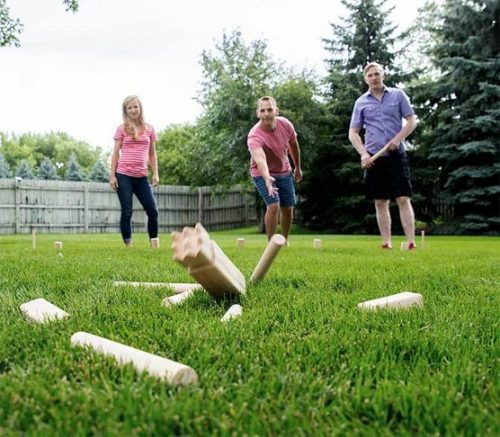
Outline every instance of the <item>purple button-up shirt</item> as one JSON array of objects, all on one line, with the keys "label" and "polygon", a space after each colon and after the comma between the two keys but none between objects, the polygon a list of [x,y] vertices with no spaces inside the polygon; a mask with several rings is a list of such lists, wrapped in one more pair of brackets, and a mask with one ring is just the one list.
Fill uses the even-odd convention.
[{"label": "purple button-up shirt", "polygon": [[[413,115],[414,112],[408,97],[403,90],[395,88],[384,87],[384,93],[380,101],[376,98],[368,91],[358,98],[355,103],[351,119],[350,128],[365,128],[365,147],[369,153],[374,154],[392,139],[401,130],[403,118]],[[398,150],[401,154],[405,152],[404,142],[402,142]]]}]

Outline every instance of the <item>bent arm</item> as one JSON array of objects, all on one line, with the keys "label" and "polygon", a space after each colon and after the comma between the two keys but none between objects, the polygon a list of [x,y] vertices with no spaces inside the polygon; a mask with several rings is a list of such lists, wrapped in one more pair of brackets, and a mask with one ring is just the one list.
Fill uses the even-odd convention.
[{"label": "bent arm", "polygon": [[294,178],[298,183],[302,180],[301,157],[300,147],[298,143],[297,139],[294,139],[289,142],[289,149],[294,165]]},{"label": "bent arm", "polygon": [[361,128],[354,127],[349,128],[349,139],[351,143],[355,149],[359,154],[361,158],[361,166],[364,168],[369,168],[372,164],[370,155],[367,151],[359,134]]}]

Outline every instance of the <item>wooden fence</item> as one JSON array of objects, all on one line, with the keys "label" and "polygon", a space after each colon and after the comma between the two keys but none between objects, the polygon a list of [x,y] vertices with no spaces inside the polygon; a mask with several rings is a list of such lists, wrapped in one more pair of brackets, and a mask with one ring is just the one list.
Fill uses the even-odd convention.
[{"label": "wooden fence", "polygon": [[[94,233],[119,232],[120,207],[117,195],[110,188],[108,183],[33,180],[0,179],[0,234],[29,233],[33,230],[43,233]],[[238,186],[222,191],[209,187],[160,186],[153,189],[159,206],[159,229],[161,233],[170,232],[200,222],[209,230],[236,228],[256,223],[255,197],[253,192]],[[134,195],[134,211],[132,220],[134,232],[146,232],[147,216]]]}]

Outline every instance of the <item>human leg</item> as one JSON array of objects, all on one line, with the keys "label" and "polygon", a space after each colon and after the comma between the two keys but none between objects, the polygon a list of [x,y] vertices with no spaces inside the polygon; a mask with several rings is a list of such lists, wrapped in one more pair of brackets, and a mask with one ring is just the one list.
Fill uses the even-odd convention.
[{"label": "human leg", "polygon": [[294,184],[292,176],[291,175],[279,176],[275,176],[275,182],[278,189],[278,193],[280,200],[281,224],[281,231],[284,237],[288,239],[288,238],[293,220],[293,214],[296,203]]},{"label": "human leg", "polygon": [[116,175],[118,183],[118,188],[117,192],[119,199],[121,208],[120,225],[121,232],[124,243],[128,246],[131,244],[132,235],[131,222],[133,210],[132,206],[133,202],[132,195],[133,197],[132,177],[117,173]]},{"label": "human leg", "polygon": [[158,237],[158,214],[159,214],[157,205],[151,186],[146,177],[142,178],[136,178],[134,185],[134,192],[145,211],[147,215],[148,219],[147,225],[148,233],[150,239]]},{"label": "human leg", "polygon": [[279,213],[280,209],[279,204],[280,199],[278,195],[271,197],[268,192],[266,185],[263,178],[259,176],[255,177],[252,177],[257,190],[266,204],[266,211],[264,219],[266,229],[266,233],[269,240],[275,233],[278,221]]},{"label": "human leg", "polygon": [[414,243],[415,223],[414,213],[411,202],[409,197],[404,196],[396,198],[397,205],[398,205],[401,223],[408,243]]},{"label": "human leg", "polygon": [[282,234],[288,241],[288,238],[291,227],[293,220],[293,212],[294,208],[290,206],[282,206],[280,207],[281,213],[281,226]]},{"label": "human leg", "polygon": [[391,219],[389,207],[389,199],[375,199],[376,216],[379,229],[381,236],[383,241],[384,247],[392,247],[391,236]]}]

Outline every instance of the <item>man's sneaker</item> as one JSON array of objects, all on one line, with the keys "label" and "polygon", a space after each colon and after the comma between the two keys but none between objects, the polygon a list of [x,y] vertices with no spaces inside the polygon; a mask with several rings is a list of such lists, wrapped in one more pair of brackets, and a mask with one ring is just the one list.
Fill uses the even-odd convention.
[{"label": "man's sneaker", "polygon": [[408,250],[412,250],[416,249],[416,246],[414,242],[410,242],[409,244],[408,242]]},{"label": "man's sneaker", "polygon": [[389,243],[385,243],[382,245],[382,249],[385,249],[392,250],[392,245]]}]

